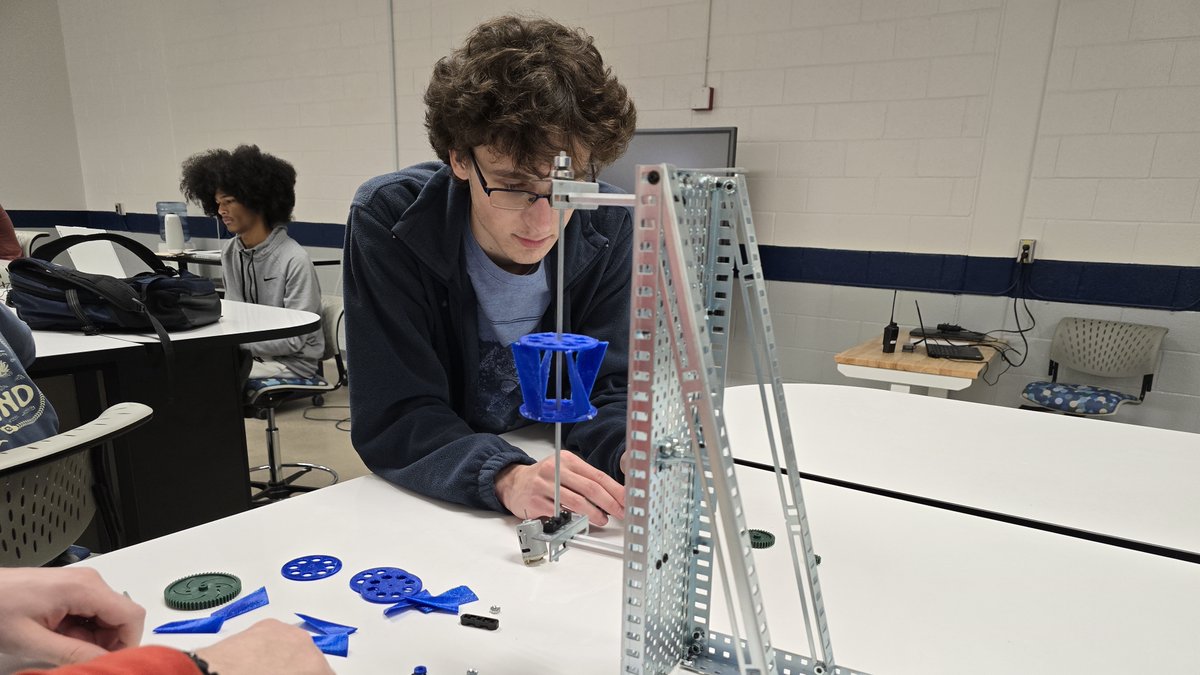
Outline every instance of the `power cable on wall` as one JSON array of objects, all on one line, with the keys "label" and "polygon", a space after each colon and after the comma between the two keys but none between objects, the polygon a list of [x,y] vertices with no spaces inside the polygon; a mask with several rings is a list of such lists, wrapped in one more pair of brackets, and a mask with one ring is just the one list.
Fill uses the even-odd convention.
[{"label": "power cable on wall", "polygon": [[388,0],[388,24],[389,46],[389,59],[388,70],[390,77],[392,126],[393,134],[393,171],[401,170],[399,155],[399,141],[398,106],[397,102],[398,90],[396,71],[395,40],[395,21],[394,0]]}]

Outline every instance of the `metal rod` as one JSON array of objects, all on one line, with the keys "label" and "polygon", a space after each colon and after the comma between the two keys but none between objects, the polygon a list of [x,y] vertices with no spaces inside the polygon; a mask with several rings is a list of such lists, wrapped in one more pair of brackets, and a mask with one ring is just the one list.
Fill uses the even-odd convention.
[{"label": "metal rod", "polygon": [[624,550],[621,545],[604,541],[589,535],[577,535],[565,542],[566,546],[587,550],[608,555],[613,555],[619,557],[623,556]]},{"label": "metal rod", "polygon": [[[558,254],[557,258],[556,307],[556,339],[561,343],[563,332],[564,269],[565,262],[563,253],[564,249],[565,211],[558,209]],[[562,446],[562,422],[555,422],[555,464],[554,487],[554,518],[561,514],[561,503],[560,499],[561,483],[560,471]],[[556,409],[561,409],[562,393],[562,351],[555,351],[555,358]]]},{"label": "metal rod", "polygon": [[568,204],[574,206],[620,206],[633,207],[636,203],[636,196],[632,194],[616,193],[605,193],[585,192],[581,193],[569,192],[554,195],[557,204]]}]

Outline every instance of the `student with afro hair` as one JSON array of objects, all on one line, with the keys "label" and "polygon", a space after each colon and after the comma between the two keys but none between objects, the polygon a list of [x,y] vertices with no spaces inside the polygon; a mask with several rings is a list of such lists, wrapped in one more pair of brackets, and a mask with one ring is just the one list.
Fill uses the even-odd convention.
[{"label": "student with afro hair", "polygon": [[[295,169],[290,163],[263,152],[255,145],[240,145],[232,151],[216,149],[194,155],[183,162],[180,189],[187,199],[199,204],[207,215],[218,215],[230,233],[236,235],[222,249],[222,271],[227,299],[306,311],[321,314],[321,295],[317,274],[306,251],[286,233],[295,202]],[[246,348],[253,357],[249,378],[315,378],[324,348],[323,332],[318,329],[305,335],[246,344]]]}]

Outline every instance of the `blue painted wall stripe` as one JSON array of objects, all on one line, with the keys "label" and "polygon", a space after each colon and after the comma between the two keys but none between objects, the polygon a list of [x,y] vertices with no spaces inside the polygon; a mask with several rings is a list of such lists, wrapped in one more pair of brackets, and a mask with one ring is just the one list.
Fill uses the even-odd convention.
[{"label": "blue painted wall stripe", "polygon": [[[1012,258],[771,246],[760,246],[764,277],[770,280],[977,295],[1014,296],[1020,268]],[[1186,311],[1200,310],[1200,267],[1039,260],[1026,270],[1021,286],[1028,298],[1061,302]],[[119,231],[157,234],[159,228],[156,214],[127,214],[123,216],[110,212],[9,210],[15,226],[25,228],[51,228],[57,225],[77,225]],[[346,225],[339,223],[294,222],[289,225],[289,234],[304,246],[341,249]],[[188,223],[193,236],[212,236],[216,229],[212,218],[189,216]]]},{"label": "blue painted wall stripe", "polygon": [[[157,214],[129,213],[120,215],[113,212],[8,210],[16,228],[53,228],[59,225],[89,227],[120,232],[158,234],[159,229]],[[305,246],[332,248],[342,248],[346,225],[338,223],[320,223],[297,221],[289,224],[289,235]],[[218,230],[213,218],[205,216],[188,216],[188,229],[192,236],[215,238]],[[232,236],[222,227],[220,231],[222,240]]]}]

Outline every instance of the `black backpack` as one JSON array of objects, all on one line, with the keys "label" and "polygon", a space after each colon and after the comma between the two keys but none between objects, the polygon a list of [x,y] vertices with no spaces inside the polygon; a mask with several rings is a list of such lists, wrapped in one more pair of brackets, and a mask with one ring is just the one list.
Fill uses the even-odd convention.
[{"label": "black backpack", "polygon": [[[92,235],[70,235],[48,243],[38,248],[33,256],[12,261],[8,268],[11,286],[6,303],[15,308],[19,317],[34,329],[59,330],[79,330],[87,334],[106,332],[142,332],[153,330],[166,348],[170,341],[166,331],[194,328],[219,321],[221,314],[221,303],[212,280],[170,268],[149,249],[132,239],[111,232]],[[120,245],[133,253],[152,270],[126,279],[77,271],[50,261],[72,246],[92,241],[110,241]]]}]

